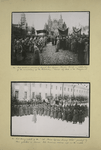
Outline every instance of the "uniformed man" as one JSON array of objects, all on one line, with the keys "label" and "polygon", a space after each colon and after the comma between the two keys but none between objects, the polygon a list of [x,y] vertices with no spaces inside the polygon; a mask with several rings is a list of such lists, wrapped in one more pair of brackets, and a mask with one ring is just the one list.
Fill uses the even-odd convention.
[{"label": "uniformed man", "polygon": [[27,115],[30,115],[30,106],[28,102],[27,107]]},{"label": "uniformed man", "polygon": [[66,38],[67,37],[63,36],[62,46],[63,50],[66,50]]},{"label": "uniformed man", "polygon": [[51,108],[50,117],[52,118],[54,115],[54,105],[52,105]]},{"label": "uniformed man", "polygon": [[37,46],[34,46],[34,57],[33,64],[38,65],[40,65],[40,54],[39,50]]},{"label": "uniformed man", "polygon": [[57,43],[57,36],[55,36],[55,46]]},{"label": "uniformed man", "polygon": [[66,113],[67,111],[66,117],[66,121],[68,121],[66,122],[71,121],[71,111],[69,106],[67,110]]},{"label": "uniformed man", "polygon": [[23,115],[25,115],[25,103],[23,101]]},{"label": "uniformed man", "polygon": [[31,101],[30,106],[30,114],[33,114],[33,109],[32,105],[33,105]]},{"label": "uniformed man", "polygon": [[66,50],[69,50],[69,39],[67,35],[66,38]]},{"label": "uniformed man", "polygon": [[25,115],[27,115],[27,103],[25,103]]},{"label": "uniformed man", "polygon": [[51,109],[51,105],[49,104],[48,103],[47,112],[47,116],[50,116]]},{"label": "uniformed man", "polygon": [[76,124],[78,120],[78,110],[75,108],[73,112],[73,124]]},{"label": "uniformed man", "polygon": [[44,106],[44,116],[48,115],[47,114],[47,105],[45,101]]},{"label": "uniformed man", "polygon": [[33,115],[32,120],[35,124],[37,120],[37,117],[36,108],[34,107],[33,111]]},{"label": "uniformed man", "polygon": [[89,45],[87,40],[85,43],[84,56],[84,64],[88,64],[88,60],[89,50]]},{"label": "uniformed man", "polygon": [[56,52],[58,52],[60,48],[60,40],[58,35],[57,39],[56,48]]},{"label": "uniformed man", "polygon": [[22,50],[23,52],[22,46],[20,42],[21,41],[17,41],[17,42],[14,49],[15,49],[15,63],[20,64],[23,59],[22,54]]},{"label": "uniformed man", "polygon": [[63,108],[62,116],[62,120],[63,122],[66,118],[66,111],[64,107]]},{"label": "uniformed man", "polygon": [[62,111],[60,106],[58,106],[58,120],[61,119],[62,119]]},{"label": "uniformed man", "polygon": [[20,116],[20,112],[19,109],[20,111],[20,106],[21,105],[17,104],[15,106],[15,114],[16,116]]},{"label": "uniformed man", "polygon": [[39,105],[38,103],[38,113],[40,116],[41,107],[40,103]]},{"label": "uniformed man", "polygon": [[56,119],[57,117],[58,112],[57,111],[57,105],[56,107],[55,105],[54,110],[53,118]]},{"label": "uniformed man", "polygon": [[85,47],[85,43],[82,37],[81,37],[79,41],[78,42],[79,46],[78,51],[78,59],[80,63],[80,64],[84,64],[84,53]]},{"label": "uniformed man", "polygon": [[21,103],[19,106],[19,115],[22,116],[23,116],[23,112],[22,105]]}]

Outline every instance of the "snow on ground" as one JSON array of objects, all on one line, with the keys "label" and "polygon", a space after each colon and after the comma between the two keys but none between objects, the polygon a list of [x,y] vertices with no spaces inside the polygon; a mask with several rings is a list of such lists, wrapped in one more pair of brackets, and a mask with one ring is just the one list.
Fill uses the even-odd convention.
[{"label": "snow on ground", "polygon": [[89,135],[89,121],[88,116],[82,124],[76,123],[78,124],[73,124],[72,122],[68,122],[56,119],[51,118],[48,116],[41,116],[37,115],[37,121],[35,124],[32,120],[33,115],[28,115],[30,116],[15,117],[17,116],[12,117],[12,135],[17,135],[34,136],[81,136],[88,137]]}]

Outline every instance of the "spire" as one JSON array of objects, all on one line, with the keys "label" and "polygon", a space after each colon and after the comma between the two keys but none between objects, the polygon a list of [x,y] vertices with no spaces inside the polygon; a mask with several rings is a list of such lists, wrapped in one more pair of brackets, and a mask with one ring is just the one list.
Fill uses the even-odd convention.
[{"label": "spire", "polygon": [[49,20],[51,20],[51,15],[49,13]]},{"label": "spire", "polygon": [[24,24],[26,23],[26,17],[24,13],[22,13],[21,16],[21,23]]},{"label": "spire", "polygon": [[62,14],[60,14],[59,25],[60,28],[62,28],[63,23]]},{"label": "spire", "polygon": [[60,19],[62,19],[62,14],[60,14]]},{"label": "spire", "polygon": [[21,16],[21,21],[20,19],[21,25],[23,28],[24,28],[26,24],[26,18],[25,13],[22,13]]},{"label": "spire", "polygon": [[49,29],[50,30],[51,30],[52,24],[51,17],[49,13],[48,23]]}]

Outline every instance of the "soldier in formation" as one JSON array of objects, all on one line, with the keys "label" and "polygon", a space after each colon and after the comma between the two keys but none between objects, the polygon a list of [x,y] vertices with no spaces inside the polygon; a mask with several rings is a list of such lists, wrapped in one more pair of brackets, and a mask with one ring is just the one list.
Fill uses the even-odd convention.
[{"label": "soldier in formation", "polygon": [[36,122],[37,118],[36,119],[36,115],[45,116],[49,116],[50,118],[59,119],[57,120],[61,119],[62,121],[73,122],[71,123],[76,124],[78,121],[81,125],[85,120],[85,119],[88,115],[88,107],[85,105],[81,105],[81,106],[77,104],[73,105],[62,105],[64,104],[60,105],[55,104],[51,105],[50,103],[42,102],[36,102],[38,103],[32,102],[34,103],[27,102],[21,103],[21,102],[17,104],[13,104],[12,107],[12,116],[17,116],[32,115],[33,113],[33,121]]},{"label": "soldier in formation", "polygon": [[40,54],[41,53],[42,53],[44,47],[46,46],[47,42],[47,37],[42,37],[36,36],[34,37],[29,38],[31,37],[29,37],[21,39],[16,40],[16,39],[14,40],[12,48],[13,49],[12,51],[14,58],[15,65],[16,64],[21,64],[22,62],[23,61],[24,61],[27,56],[27,53],[31,53],[35,54],[35,52],[36,46]]}]

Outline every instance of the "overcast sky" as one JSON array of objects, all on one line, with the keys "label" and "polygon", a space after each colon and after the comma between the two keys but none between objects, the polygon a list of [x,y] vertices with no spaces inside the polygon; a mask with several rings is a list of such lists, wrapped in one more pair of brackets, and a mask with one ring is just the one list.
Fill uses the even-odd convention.
[{"label": "overcast sky", "polygon": [[[36,30],[43,29],[45,24],[46,23],[47,23],[49,15],[50,14],[52,20],[55,19],[59,20],[60,16],[61,13],[64,22],[66,23],[67,27],[71,27],[72,28],[74,26],[79,27],[79,23],[80,24],[84,26],[87,25],[88,27],[89,23],[89,13],[87,12],[61,12],[63,13],[59,12],[58,13],[56,12],[54,13],[25,13],[26,17],[26,20],[29,26],[35,25],[34,26]],[[21,13],[13,13],[12,18],[13,16],[12,21],[13,24],[18,24],[20,21],[21,17]]]}]

